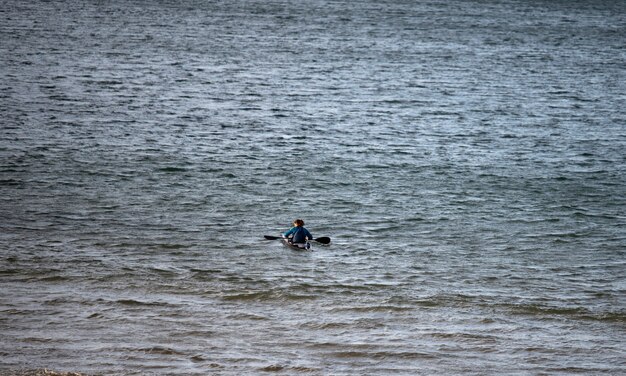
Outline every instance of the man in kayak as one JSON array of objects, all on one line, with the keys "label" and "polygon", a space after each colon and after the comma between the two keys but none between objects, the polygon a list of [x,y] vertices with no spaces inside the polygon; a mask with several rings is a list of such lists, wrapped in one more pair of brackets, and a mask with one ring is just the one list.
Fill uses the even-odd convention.
[{"label": "man in kayak", "polygon": [[288,240],[292,243],[305,243],[309,240],[312,240],[313,238],[311,234],[304,226],[304,221],[301,219],[296,219],[293,223],[293,227],[284,233],[282,234],[283,238],[291,238]]}]

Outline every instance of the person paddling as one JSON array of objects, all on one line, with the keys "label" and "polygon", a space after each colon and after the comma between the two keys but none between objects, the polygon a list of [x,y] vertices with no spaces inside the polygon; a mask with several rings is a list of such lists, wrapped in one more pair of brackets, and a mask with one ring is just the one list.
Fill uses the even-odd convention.
[{"label": "person paddling", "polygon": [[301,219],[296,219],[293,223],[293,227],[287,231],[282,234],[282,237],[288,239],[290,243],[298,244],[302,243],[306,243],[308,240],[312,240],[313,238],[311,234],[304,226],[304,221]]}]

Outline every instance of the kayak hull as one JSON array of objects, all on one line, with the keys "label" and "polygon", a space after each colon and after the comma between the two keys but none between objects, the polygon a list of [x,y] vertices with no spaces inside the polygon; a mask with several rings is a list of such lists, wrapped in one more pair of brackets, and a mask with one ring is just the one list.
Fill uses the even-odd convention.
[{"label": "kayak hull", "polygon": [[291,249],[296,250],[303,251],[310,250],[310,244],[309,242],[303,243],[291,243],[287,240],[286,239],[282,239],[282,244]]}]

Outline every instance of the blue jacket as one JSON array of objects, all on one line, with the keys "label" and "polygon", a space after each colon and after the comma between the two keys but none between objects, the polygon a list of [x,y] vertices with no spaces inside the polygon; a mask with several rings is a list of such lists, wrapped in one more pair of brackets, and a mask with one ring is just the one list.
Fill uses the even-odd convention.
[{"label": "blue jacket", "polygon": [[294,226],[289,230],[284,233],[283,232],[283,236],[288,237],[293,234],[293,237],[292,242],[295,243],[305,243],[307,237],[309,240],[313,239],[311,233],[306,229],[307,228]]}]

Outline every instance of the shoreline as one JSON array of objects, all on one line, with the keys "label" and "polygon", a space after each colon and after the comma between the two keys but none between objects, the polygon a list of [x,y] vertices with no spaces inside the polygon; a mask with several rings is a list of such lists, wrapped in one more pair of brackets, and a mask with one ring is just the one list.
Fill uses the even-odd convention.
[{"label": "shoreline", "polygon": [[45,368],[41,368],[37,369],[28,369],[6,370],[0,370],[0,376],[90,376],[84,373],[74,372],[64,372],[52,370]]}]

